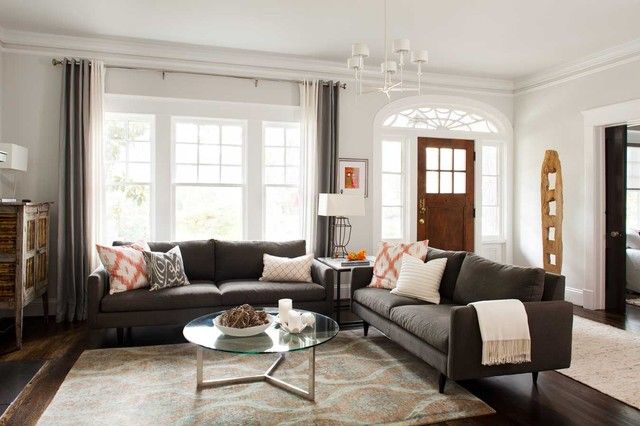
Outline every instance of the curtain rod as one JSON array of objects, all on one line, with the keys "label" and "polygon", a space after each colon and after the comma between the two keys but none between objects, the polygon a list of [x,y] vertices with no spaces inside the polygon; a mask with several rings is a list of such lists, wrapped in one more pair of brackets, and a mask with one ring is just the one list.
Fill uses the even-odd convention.
[{"label": "curtain rod", "polygon": [[[268,81],[290,83],[302,83],[305,81],[293,79],[283,79],[264,77],[253,77],[234,75],[230,74],[212,73],[186,71],[168,70],[157,68],[144,67],[122,66],[105,65],[106,69],[136,70],[141,71],[148,71],[161,72],[164,80],[165,75],[170,73],[216,77],[231,78],[254,81],[256,87],[259,80]],[[52,61],[52,65],[57,66],[63,64],[62,60],[53,58]],[[346,83],[338,83],[338,86],[343,89],[346,89]],[[328,82],[323,80],[318,80],[323,84],[327,86]]]}]

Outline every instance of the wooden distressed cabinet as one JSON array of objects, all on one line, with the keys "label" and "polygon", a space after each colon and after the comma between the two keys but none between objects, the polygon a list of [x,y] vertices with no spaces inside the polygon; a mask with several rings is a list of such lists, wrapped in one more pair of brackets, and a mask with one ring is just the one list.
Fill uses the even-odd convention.
[{"label": "wooden distressed cabinet", "polygon": [[0,308],[15,310],[16,341],[18,349],[22,347],[22,331],[23,311],[25,306],[38,297],[42,297],[45,321],[48,315],[48,276],[50,212],[51,203],[0,203]]}]

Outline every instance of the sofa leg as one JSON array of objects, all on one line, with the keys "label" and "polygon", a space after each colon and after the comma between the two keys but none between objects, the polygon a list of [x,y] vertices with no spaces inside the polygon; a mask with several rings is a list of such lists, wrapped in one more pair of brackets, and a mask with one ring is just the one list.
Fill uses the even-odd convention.
[{"label": "sofa leg", "polygon": [[532,372],[532,376],[533,384],[537,386],[538,374],[537,370],[536,372]]},{"label": "sofa leg", "polygon": [[366,336],[368,335],[369,327],[369,323],[363,321],[363,330],[364,336]]},{"label": "sofa leg", "polygon": [[118,346],[122,346],[124,342],[124,330],[122,327],[118,327],[116,330],[117,336],[117,342]]},{"label": "sofa leg", "polygon": [[439,393],[443,394],[444,392],[447,377],[445,374],[441,373],[440,372],[438,385],[439,391]]}]

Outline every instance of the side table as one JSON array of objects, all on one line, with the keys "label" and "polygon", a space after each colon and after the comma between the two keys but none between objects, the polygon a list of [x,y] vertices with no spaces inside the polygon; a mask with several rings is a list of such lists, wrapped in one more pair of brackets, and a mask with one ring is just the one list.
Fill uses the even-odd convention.
[{"label": "side table", "polygon": [[336,278],[337,293],[335,302],[336,321],[340,326],[344,325],[348,325],[351,323],[360,323],[356,322],[345,323],[341,322],[341,309],[346,306],[341,305],[341,296],[342,272],[350,272],[353,268],[367,266],[373,266],[375,260],[375,256],[367,256],[367,261],[369,261],[369,265],[346,265],[344,266],[341,264],[347,260],[343,258],[321,257],[316,259],[334,270]]}]

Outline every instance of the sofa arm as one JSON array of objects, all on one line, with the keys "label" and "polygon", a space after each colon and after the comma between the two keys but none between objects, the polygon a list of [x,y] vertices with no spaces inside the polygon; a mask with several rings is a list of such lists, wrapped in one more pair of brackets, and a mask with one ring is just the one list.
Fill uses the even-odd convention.
[{"label": "sofa arm", "polygon": [[109,276],[106,270],[100,265],[88,278],[87,284],[88,300],[88,317],[90,328],[98,328],[97,321],[97,315],[100,310],[100,304],[103,297],[108,294],[109,286]]},{"label": "sofa arm", "polygon": [[369,285],[373,276],[373,269],[372,265],[367,267],[356,267],[352,269],[351,276],[351,286],[350,284],[351,292],[351,299],[353,300],[354,293],[357,289],[365,287]]},{"label": "sofa arm", "polygon": [[325,289],[325,294],[326,299],[333,300],[334,294],[334,270],[328,266],[319,261],[315,259],[312,264],[311,273],[313,282],[322,285]]},{"label": "sofa arm", "polygon": [[476,310],[471,306],[461,306],[452,308],[450,323],[447,375],[450,379],[458,380],[470,379],[490,376],[559,369],[569,367],[571,363],[571,356],[573,313],[573,305],[565,301],[524,302],[527,315],[531,340],[531,363],[509,364],[490,366],[481,365],[482,349],[482,343]]}]

